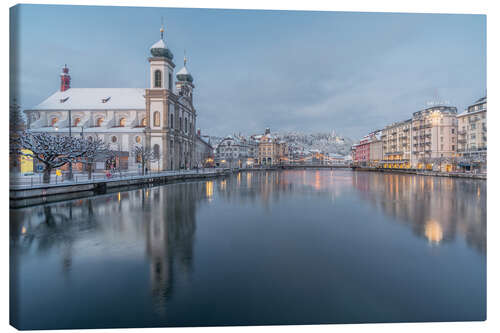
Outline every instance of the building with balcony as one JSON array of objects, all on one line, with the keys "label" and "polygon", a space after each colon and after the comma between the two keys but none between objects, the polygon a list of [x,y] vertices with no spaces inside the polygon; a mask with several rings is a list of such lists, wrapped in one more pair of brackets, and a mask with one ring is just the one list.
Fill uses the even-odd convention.
[{"label": "building with balcony", "polygon": [[444,106],[440,105],[427,108],[413,113],[411,121],[411,134],[412,138],[411,161],[412,168],[423,169],[435,169],[439,166],[443,170],[451,171],[453,164],[452,160],[457,157],[458,138],[457,137],[457,108],[452,106]]},{"label": "building with balcony", "polygon": [[382,151],[382,160],[381,165],[386,168],[411,168],[412,130],[412,119],[401,121],[387,126],[381,131]]},{"label": "building with balcony", "polygon": [[484,169],[486,165],[487,141],[487,98],[486,96],[477,100],[462,113],[457,115],[458,125],[458,154],[463,158],[459,165],[468,170],[480,167]]}]

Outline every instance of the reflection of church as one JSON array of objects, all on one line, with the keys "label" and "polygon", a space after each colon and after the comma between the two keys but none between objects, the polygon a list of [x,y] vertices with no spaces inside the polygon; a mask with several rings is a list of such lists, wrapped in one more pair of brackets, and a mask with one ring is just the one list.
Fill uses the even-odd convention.
[{"label": "reflection of church", "polygon": [[[150,260],[150,271],[151,291],[155,307],[160,312],[164,311],[166,302],[173,291],[175,280],[187,278],[192,268],[193,246],[196,223],[196,207],[200,199],[206,194],[200,183],[182,184],[182,189],[173,184],[169,186],[142,190],[147,194],[147,205],[154,205],[154,214],[149,214],[149,218],[143,220],[146,236],[146,251]],[[149,206],[144,208],[149,211]]]},{"label": "reflection of church", "polygon": [[[110,144],[111,148],[120,151],[119,165],[123,169],[137,169],[140,162],[137,158],[131,155],[135,146],[147,146],[154,152],[156,161],[149,168],[167,170],[192,167],[195,163],[194,159],[196,119],[197,114],[193,105],[193,78],[186,68],[186,58],[184,58],[184,65],[177,73],[174,87],[174,70],[173,55],[165,43],[162,26],[160,40],[151,46],[149,60],[150,83],[148,88],[71,88],[69,70],[65,65],[62,72],[60,89],[36,106],[25,110],[29,129],[34,132],[45,132],[55,135],[69,135],[70,129],[73,136],[93,137],[97,136]],[[97,169],[104,168],[104,165],[96,165]]]}]

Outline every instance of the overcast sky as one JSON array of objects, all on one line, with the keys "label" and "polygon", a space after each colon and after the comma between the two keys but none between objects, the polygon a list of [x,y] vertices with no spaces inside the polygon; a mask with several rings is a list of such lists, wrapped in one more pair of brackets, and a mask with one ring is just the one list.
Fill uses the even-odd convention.
[{"label": "overcast sky", "polygon": [[11,23],[17,47],[11,55],[18,81],[15,91],[23,109],[38,104],[58,89],[61,66],[69,64],[73,87],[148,87],[149,47],[158,40],[162,15],[166,26],[166,43],[173,53],[177,71],[182,67],[183,49],[187,52],[189,69],[194,78],[194,101],[198,114],[198,126],[205,134],[222,135],[234,133],[252,134],[262,132],[266,126],[275,131],[329,132],[333,130],[355,139],[374,129],[381,128],[391,122],[411,118],[411,113],[427,106],[428,101],[447,101],[461,110],[486,94],[486,17],[481,15],[457,15],[276,11],[66,6],[22,5]]}]

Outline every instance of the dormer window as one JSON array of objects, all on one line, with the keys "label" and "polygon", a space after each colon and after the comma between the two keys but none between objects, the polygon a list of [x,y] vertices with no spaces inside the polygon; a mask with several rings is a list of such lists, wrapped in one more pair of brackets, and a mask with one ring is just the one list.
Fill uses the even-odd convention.
[{"label": "dormer window", "polygon": [[105,97],[107,98],[102,98],[101,101],[103,103],[105,103],[109,101],[111,97]]},{"label": "dormer window", "polygon": [[62,103],[66,102],[69,98],[69,96],[61,99],[60,98],[60,103]]}]

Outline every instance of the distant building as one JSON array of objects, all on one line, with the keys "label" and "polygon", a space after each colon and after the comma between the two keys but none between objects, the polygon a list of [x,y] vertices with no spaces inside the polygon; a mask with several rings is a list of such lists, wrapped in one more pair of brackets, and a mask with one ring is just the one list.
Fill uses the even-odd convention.
[{"label": "distant building", "polygon": [[231,135],[233,136],[228,136],[221,141],[216,148],[215,157],[215,162],[216,166],[222,167],[235,168],[241,168],[252,167],[254,163],[254,157],[250,155],[250,146],[247,139],[241,136]]},{"label": "distant building", "polygon": [[204,167],[210,167],[214,166],[214,151],[213,147],[202,138],[200,130],[198,130],[195,139],[195,154],[194,159],[195,163],[194,165],[199,168]]},{"label": "distant building", "polygon": [[275,135],[271,134],[270,129],[266,128],[264,135],[254,135],[250,138],[258,142],[257,163],[262,166],[271,166],[289,162],[289,152],[287,143]]},{"label": "distant building", "polygon": [[466,111],[457,116],[458,122],[458,154],[465,159],[461,162],[460,166],[468,170],[476,168],[484,169],[486,165],[487,141],[487,98],[486,96],[476,101],[475,103],[467,107]]}]

